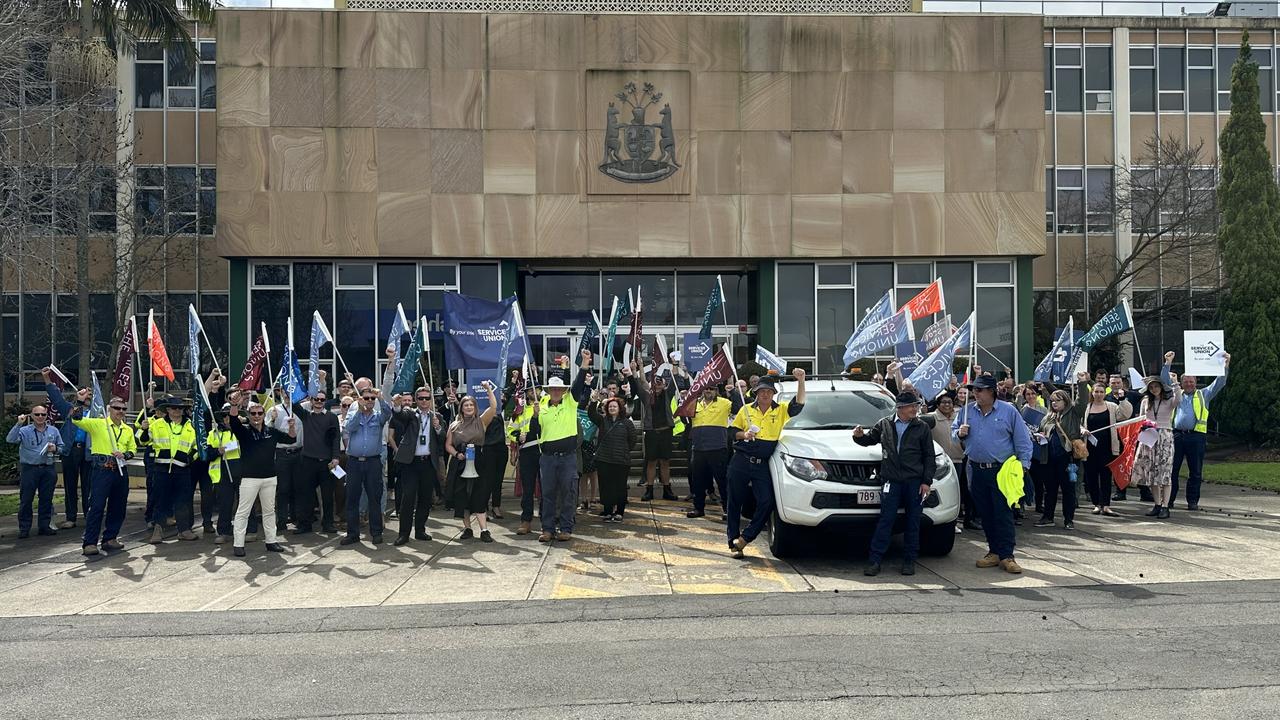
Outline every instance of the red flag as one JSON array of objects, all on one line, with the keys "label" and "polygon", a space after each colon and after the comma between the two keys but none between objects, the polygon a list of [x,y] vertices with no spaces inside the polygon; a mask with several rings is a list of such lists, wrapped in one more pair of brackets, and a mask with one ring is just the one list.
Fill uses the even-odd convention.
[{"label": "red flag", "polygon": [[941,279],[937,279],[926,288],[900,308],[899,312],[909,308],[912,320],[916,320],[941,311],[945,307]]},{"label": "red flag", "polygon": [[1123,452],[1107,465],[1118,489],[1125,490],[1129,485],[1139,443],[1137,439],[1140,432],[1148,425],[1148,421],[1143,421],[1120,426],[1116,430],[1119,439],[1123,446]]},{"label": "red flag", "polygon": [[676,412],[677,416],[693,417],[696,411],[696,404],[704,389],[708,387],[714,387],[729,381],[733,378],[733,367],[722,345],[708,363],[697,375]]},{"label": "red flag", "polygon": [[128,322],[126,326],[120,345],[110,393],[111,397],[128,402],[132,387],[133,369],[135,354],[134,323]]},{"label": "red flag", "polygon": [[155,323],[153,313],[149,316],[148,343],[153,375],[161,376],[171,381],[175,378],[174,373],[158,328]]},{"label": "red flag", "polygon": [[249,354],[240,379],[237,385],[241,390],[252,391],[256,390],[260,384],[267,354],[264,337],[260,334],[255,341]]}]

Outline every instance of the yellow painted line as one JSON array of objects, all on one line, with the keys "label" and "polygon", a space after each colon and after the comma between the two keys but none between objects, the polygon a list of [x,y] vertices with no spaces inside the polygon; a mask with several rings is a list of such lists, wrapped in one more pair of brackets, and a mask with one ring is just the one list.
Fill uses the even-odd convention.
[{"label": "yellow painted line", "polygon": [[742,587],[734,585],[718,583],[672,583],[673,592],[687,594],[742,594],[763,592],[756,589]]},{"label": "yellow painted line", "polygon": [[551,595],[551,599],[576,599],[616,597],[616,595],[602,591],[565,585],[557,581],[556,585]]}]

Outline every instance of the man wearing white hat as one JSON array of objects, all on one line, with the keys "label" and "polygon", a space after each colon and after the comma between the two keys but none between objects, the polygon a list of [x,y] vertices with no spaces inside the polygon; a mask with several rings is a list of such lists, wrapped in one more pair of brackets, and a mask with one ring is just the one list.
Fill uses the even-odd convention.
[{"label": "man wearing white hat", "polygon": [[581,366],[570,390],[559,376],[550,376],[543,387],[545,395],[534,407],[534,417],[530,424],[535,424],[541,440],[541,452],[539,474],[542,491],[541,519],[542,527],[538,542],[549,543],[554,540],[571,541],[576,514],[578,478],[577,457],[579,432],[578,417],[578,404],[586,395],[585,372],[591,365],[591,352],[583,349]]}]

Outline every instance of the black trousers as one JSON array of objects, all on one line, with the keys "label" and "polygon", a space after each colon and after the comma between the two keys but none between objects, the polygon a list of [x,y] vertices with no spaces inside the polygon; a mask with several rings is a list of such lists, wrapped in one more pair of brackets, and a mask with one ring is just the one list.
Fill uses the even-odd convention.
[{"label": "black trousers", "polygon": [[606,513],[620,515],[624,513],[627,501],[627,479],[630,469],[629,465],[617,463],[606,462],[597,460],[596,466],[597,470],[601,503]]},{"label": "black trousers", "polygon": [[1109,507],[1111,502],[1112,484],[1113,480],[1110,470],[1106,465],[1115,458],[1108,453],[1104,455],[1091,448],[1091,454],[1083,464],[1085,484],[1092,504],[1099,507]]},{"label": "black trousers", "polygon": [[335,479],[328,466],[328,461],[305,457],[301,457],[298,461],[293,481],[295,492],[294,499],[295,525],[299,531],[310,531],[312,527],[316,500],[316,490],[320,489],[321,501],[321,527],[326,530],[334,528],[334,513]]},{"label": "black trousers", "polygon": [[726,497],[726,480],[729,455],[727,449],[696,451],[691,452],[690,478],[692,500],[695,511],[704,512],[707,493],[717,489],[721,498]]},{"label": "black trousers", "polygon": [[425,533],[425,526],[432,503],[433,493],[437,478],[434,464],[429,457],[415,457],[411,464],[397,464],[397,497],[399,517],[399,538],[409,539],[411,529],[417,533]]},{"label": "black trousers", "polygon": [[75,522],[78,518],[77,502],[82,499],[82,506],[87,514],[89,503],[89,494],[91,485],[90,476],[91,466],[85,458],[83,443],[73,444],[71,451],[62,457],[64,489],[64,503],[66,519]]},{"label": "black trousers", "polygon": [[301,457],[298,451],[277,450],[275,454],[275,462],[277,482],[276,493],[276,507],[277,527],[278,531],[283,532],[288,522],[296,520],[297,516],[295,509],[295,489],[294,484],[298,466]]},{"label": "black trousers", "polygon": [[480,481],[490,490],[489,503],[495,508],[500,507],[502,492],[502,486],[505,467],[510,458],[508,447],[504,444],[491,444],[480,446],[477,460],[477,471],[480,476]]},{"label": "black trousers", "polygon": [[1042,506],[1043,518],[1054,519],[1059,489],[1062,493],[1063,518],[1069,522],[1073,521],[1077,503],[1077,489],[1075,484],[1070,481],[1068,470],[1069,460],[1033,465],[1032,469],[1033,473],[1039,473],[1044,490]]},{"label": "black trousers", "polygon": [[[520,449],[518,458],[521,486],[521,522],[529,522],[533,520],[541,461],[541,452],[537,445]],[[625,486],[625,476],[623,480]]]},{"label": "black trousers", "polygon": [[215,508],[217,503],[216,496],[216,490],[208,474],[209,461],[193,460],[189,465],[194,489],[198,488],[200,495],[202,525],[208,526],[212,524]]}]

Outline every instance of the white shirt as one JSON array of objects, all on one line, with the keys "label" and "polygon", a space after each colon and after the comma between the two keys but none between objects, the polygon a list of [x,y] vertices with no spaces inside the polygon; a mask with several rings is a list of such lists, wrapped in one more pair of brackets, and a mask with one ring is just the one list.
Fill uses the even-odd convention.
[{"label": "white shirt", "polygon": [[431,454],[431,449],[432,413],[425,413],[419,410],[420,430],[416,439],[415,456],[427,456]]},{"label": "white shirt", "polygon": [[[273,405],[266,413],[264,420],[265,424],[284,433],[288,433],[288,422],[291,415],[286,407],[282,405]],[[290,450],[301,450],[303,442],[303,423],[299,421],[295,423],[296,439],[290,443],[277,442],[277,449]]]}]

